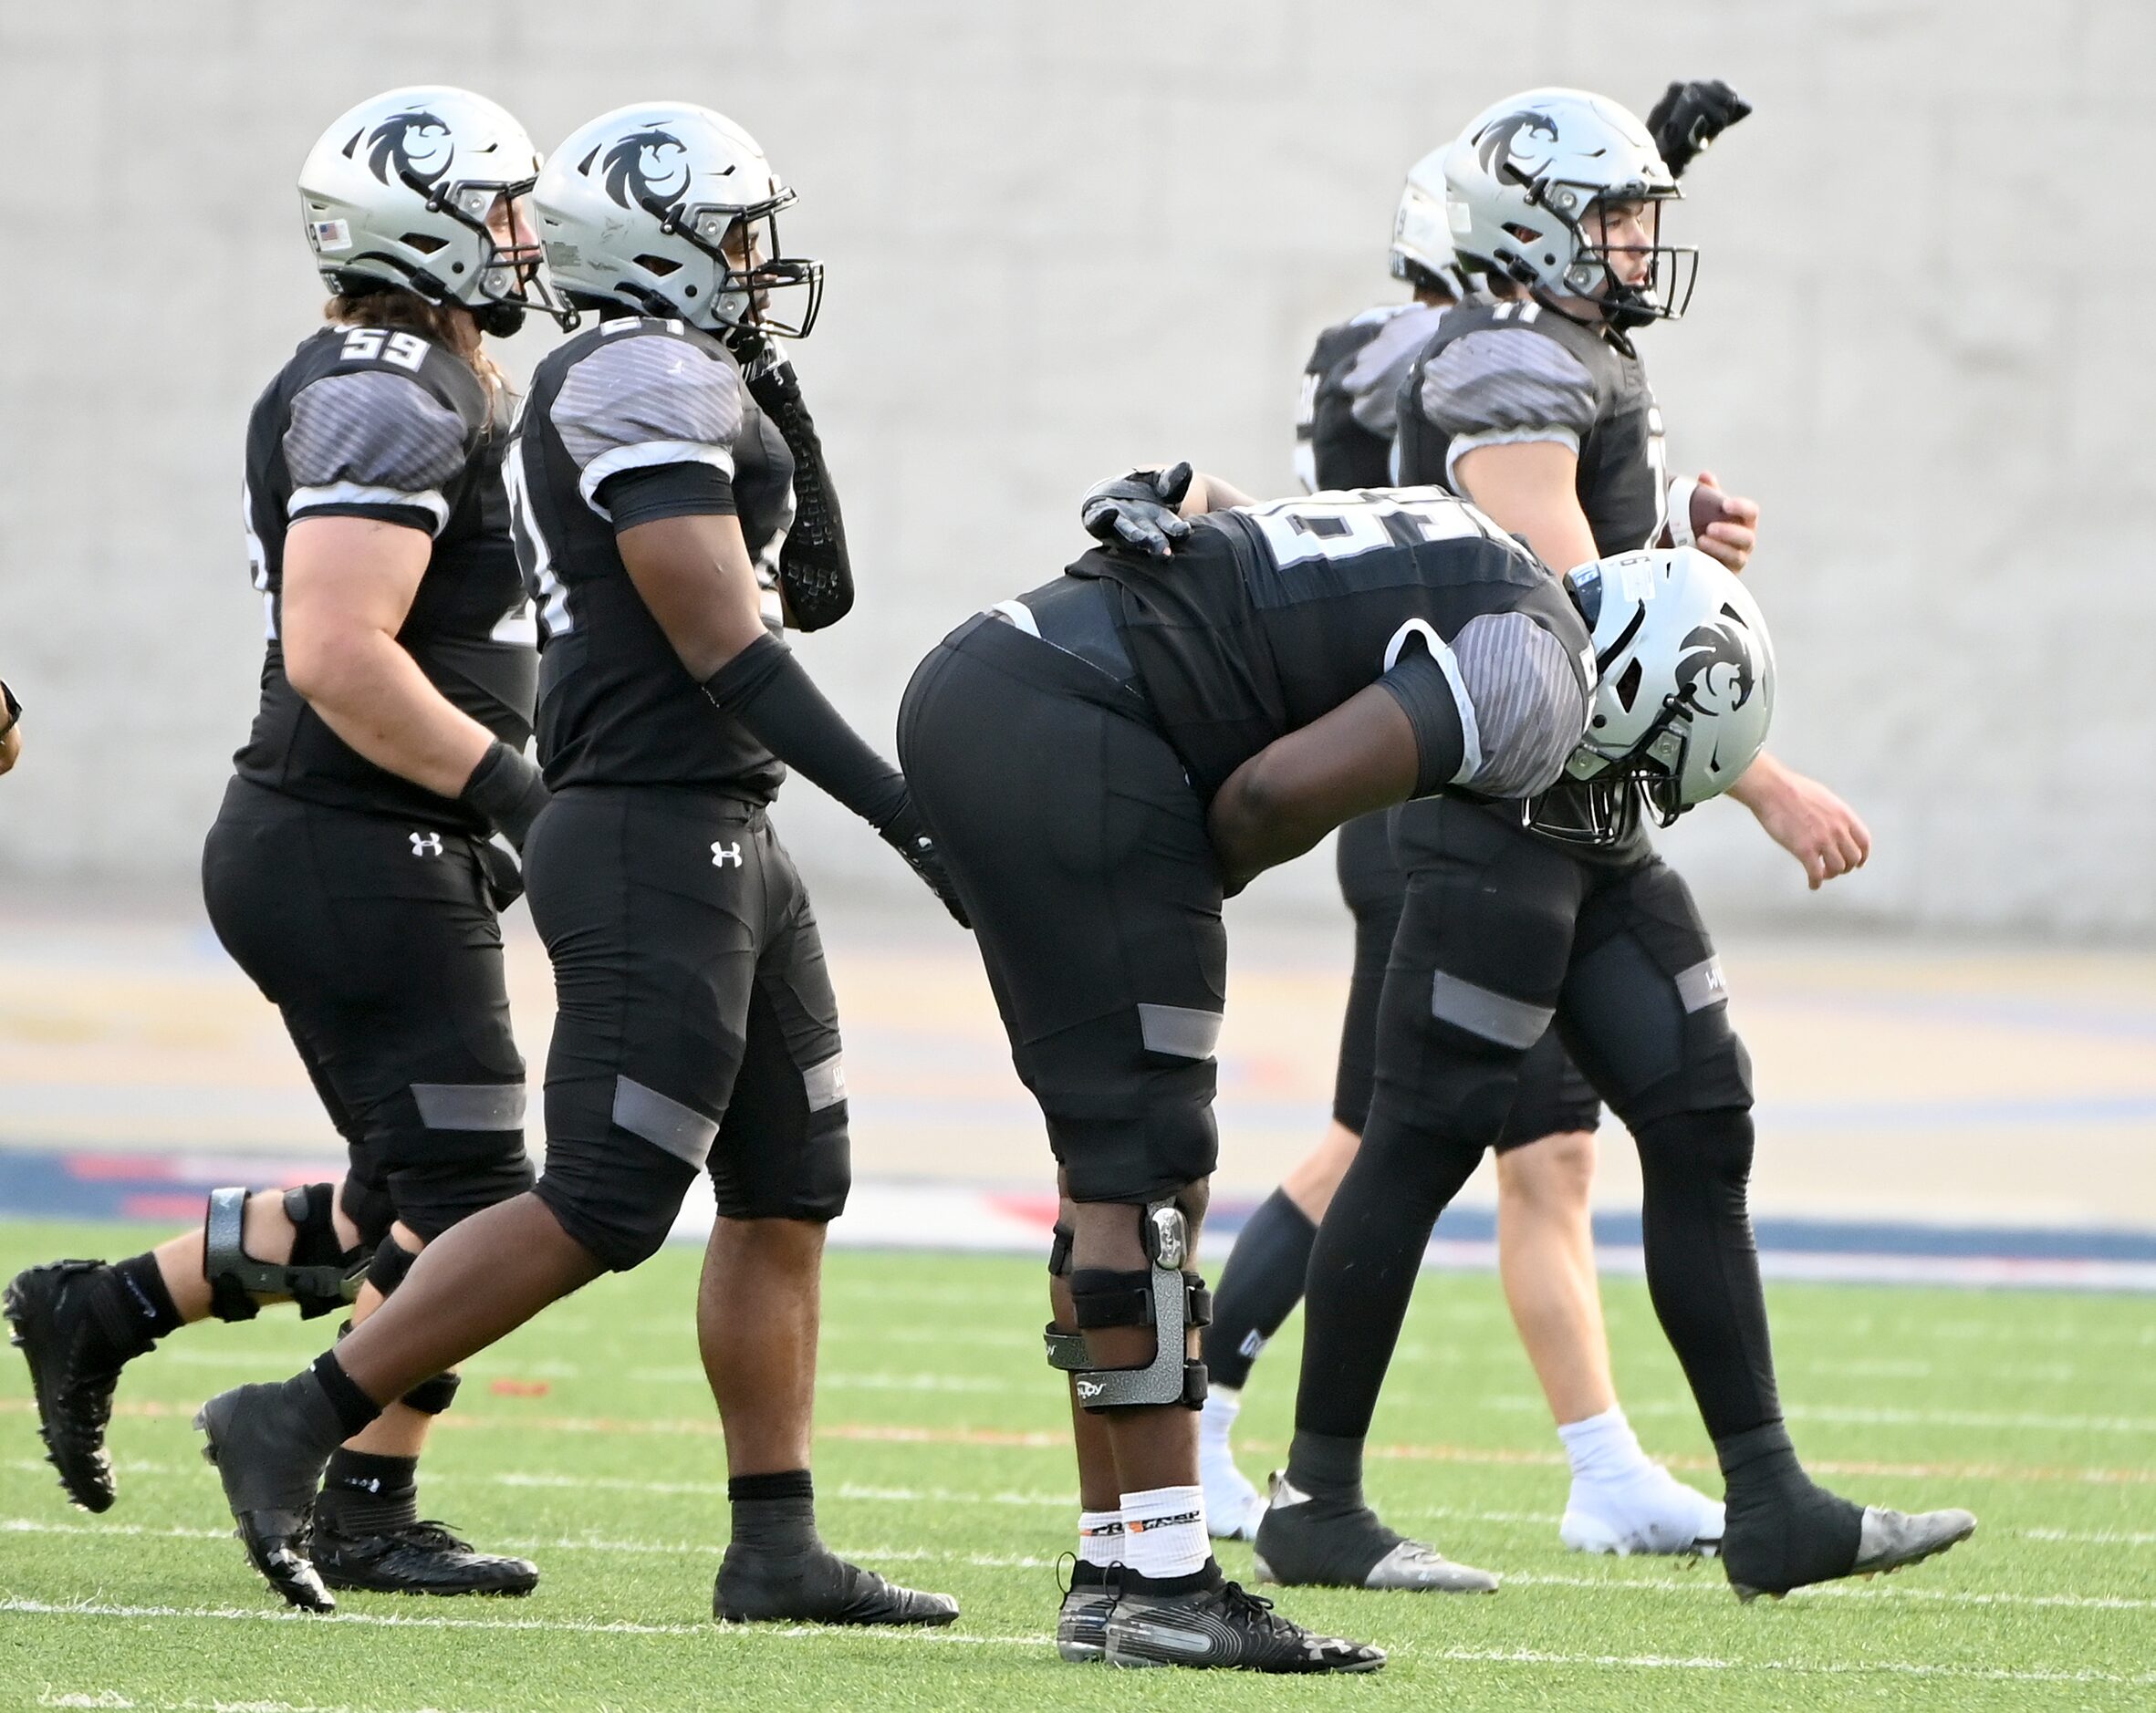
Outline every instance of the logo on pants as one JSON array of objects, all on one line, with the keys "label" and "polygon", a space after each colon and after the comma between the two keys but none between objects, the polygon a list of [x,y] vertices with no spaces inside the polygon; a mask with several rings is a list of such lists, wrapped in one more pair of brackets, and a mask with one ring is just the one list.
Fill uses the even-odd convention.
[{"label": "logo on pants", "polygon": [[412,847],[411,854],[416,857],[440,857],[443,853],[443,843],[440,834],[432,832],[422,833],[414,831],[408,836]]},{"label": "logo on pants", "polygon": [[714,841],[711,846],[713,866],[723,867],[730,864],[737,867],[744,866],[740,842],[724,843]]}]

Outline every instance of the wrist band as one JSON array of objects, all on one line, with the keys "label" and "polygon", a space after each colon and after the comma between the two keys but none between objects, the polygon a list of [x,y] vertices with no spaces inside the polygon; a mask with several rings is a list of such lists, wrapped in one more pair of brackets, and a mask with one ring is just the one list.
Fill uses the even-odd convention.
[{"label": "wrist band", "polygon": [[1692,501],[1699,483],[1693,478],[1678,477],[1671,481],[1667,493],[1667,529],[1672,547],[1687,547],[1695,545],[1696,540],[1692,520]]}]

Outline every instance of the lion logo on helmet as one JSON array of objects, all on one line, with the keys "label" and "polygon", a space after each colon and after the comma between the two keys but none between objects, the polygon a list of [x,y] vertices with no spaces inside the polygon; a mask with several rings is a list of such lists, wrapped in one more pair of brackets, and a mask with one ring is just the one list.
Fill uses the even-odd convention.
[{"label": "lion logo on helmet", "polygon": [[1722,617],[1693,628],[1685,638],[1674,674],[1679,700],[1700,712],[1716,716],[1734,713],[1748,702],[1756,686],[1752,649],[1742,621],[1725,608]]},{"label": "lion logo on helmet", "polygon": [[650,130],[629,133],[607,149],[604,161],[605,187],[610,198],[624,208],[643,210],[654,202],[668,208],[678,206],[688,188],[691,173],[687,147],[678,137],[666,130]]},{"label": "lion logo on helmet", "polygon": [[1476,141],[1477,157],[1485,173],[1524,184],[1531,182],[1552,161],[1558,135],[1555,120],[1543,112],[1528,109],[1506,115],[1485,128]]},{"label": "lion logo on helmet", "polygon": [[382,183],[418,182],[432,188],[448,173],[456,151],[449,125],[436,114],[421,109],[392,116],[376,128],[368,140],[370,169]]}]

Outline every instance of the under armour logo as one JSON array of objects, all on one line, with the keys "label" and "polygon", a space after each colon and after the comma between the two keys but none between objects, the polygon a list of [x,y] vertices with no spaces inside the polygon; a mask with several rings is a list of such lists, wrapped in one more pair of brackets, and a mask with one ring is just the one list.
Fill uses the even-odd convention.
[{"label": "under armour logo", "polygon": [[409,836],[412,848],[411,854],[416,857],[430,856],[438,857],[443,854],[443,839],[439,833],[428,833],[411,832]]},{"label": "under armour logo", "polygon": [[711,846],[713,866],[723,867],[730,863],[738,867],[744,864],[739,841],[728,844],[714,841]]}]

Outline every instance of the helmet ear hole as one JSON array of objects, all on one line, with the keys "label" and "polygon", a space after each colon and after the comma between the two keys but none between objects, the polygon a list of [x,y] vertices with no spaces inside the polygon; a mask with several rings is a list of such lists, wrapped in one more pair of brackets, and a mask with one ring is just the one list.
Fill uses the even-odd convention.
[{"label": "helmet ear hole", "polygon": [[447,240],[435,234],[409,232],[401,234],[401,243],[423,254],[432,254],[446,247]]},{"label": "helmet ear hole", "polygon": [[641,254],[632,258],[638,265],[656,276],[664,277],[678,270],[682,264],[669,257],[649,254]]},{"label": "helmet ear hole", "polygon": [[1643,666],[1636,655],[1620,676],[1615,688],[1621,706],[1628,713],[1634,707],[1643,678]]}]

